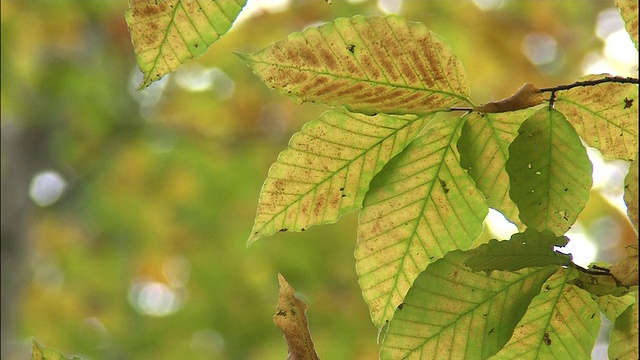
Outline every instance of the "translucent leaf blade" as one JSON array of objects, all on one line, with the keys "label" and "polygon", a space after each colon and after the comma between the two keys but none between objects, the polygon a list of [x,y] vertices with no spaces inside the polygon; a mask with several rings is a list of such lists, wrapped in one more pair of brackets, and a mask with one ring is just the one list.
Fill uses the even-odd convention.
[{"label": "translucent leaf blade", "polygon": [[534,113],[536,109],[526,109],[514,112],[495,114],[482,114],[475,112],[465,117],[466,121],[463,127],[461,136],[457,143],[461,165],[475,181],[477,188],[485,194],[485,198],[489,206],[501,212],[508,219],[521,229],[525,227],[520,221],[516,204],[512,201],[509,195],[509,178],[504,166],[509,156],[509,146],[518,134],[518,130],[523,121]]},{"label": "translucent leaf blade", "polygon": [[615,322],[616,319],[627,309],[636,302],[635,295],[630,293],[619,297],[612,295],[596,296],[594,299],[598,305],[598,307],[602,312],[611,322]]},{"label": "translucent leaf blade", "polygon": [[139,88],[145,88],[153,82],[158,80],[166,74],[177,69],[186,60],[196,58],[205,53],[208,47],[228,31],[246,3],[246,0],[206,1],[190,0],[166,0],[162,1],[148,0],[129,0],[130,5],[126,13],[126,19],[134,48],[138,65],[145,77]]},{"label": "translucent leaf blade", "polygon": [[484,359],[496,353],[510,338],[515,327],[526,311],[528,305],[539,292],[544,281],[556,271],[558,267],[547,267],[525,270],[518,272],[495,272],[490,276],[472,271],[464,265],[467,255],[458,251],[448,253],[445,257],[432,264],[420,274],[407,294],[401,307],[397,309],[386,334],[381,352],[381,359]]},{"label": "translucent leaf blade", "polygon": [[461,169],[454,148],[461,126],[461,121],[450,119],[438,123],[413,142],[399,155],[392,160],[374,179],[364,201],[359,219],[358,238],[355,253],[359,282],[374,324],[380,326],[390,319],[396,307],[401,302],[415,278],[432,262],[442,257],[449,251],[469,248],[482,231],[482,224],[488,209],[482,197],[465,171]]},{"label": "translucent leaf blade", "polygon": [[640,230],[638,222],[638,160],[638,155],[636,152],[635,160],[631,162],[629,172],[625,178],[624,184],[624,200],[627,206],[627,213],[633,225],[634,225],[637,233]]},{"label": "translucent leaf blade", "polygon": [[637,302],[628,308],[615,320],[613,329],[611,330],[609,344],[609,359],[638,359],[639,354],[638,347],[638,334],[639,330],[638,321],[638,304]]},{"label": "translucent leaf blade", "polygon": [[316,120],[310,122],[291,138],[288,148],[280,154],[270,169],[260,195],[257,213],[249,244],[261,237],[269,236],[279,231],[303,231],[314,225],[333,223],[342,215],[360,207],[372,179],[390,159],[402,151],[418,134],[424,125],[432,116],[423,117],[382,115],[368,116],[360,114],[336,111],[328,111]]},{"label": "translucent leaf blade", "polygon": [[306,29],[302,32],[292,34],[286,39],[275,43],[254,54],[239,55],[268,86],[301,102],[309,101],[323,103],[333,106],[345,105],[351,111],[364,113],[425,114],[466,103],[469,92],[467,77],[458,58],[454,55],[448,45],[421,24],[407,21],[399,16],[392,15],[384,17],[375,16],[369,17],[357,16],[350,18],[341,18],[332,23]]},{"label": "translucent leaf blade", "polygon": [[638,50],[638,27],[639,29],[638,20],[638,0],[616,0],[616,5],[619,9],[622,17],[625,23],[625,27],[630,36],[632,41]]},{"label": "translucent leaf blade", "polygon": [[566,266],[570,264],[572,259],[570,255],[561,254],[554,251],[554,246],[564,246],[568,243],[568,239],[563,236],[556,236],[551,231],[545,230],[541,232],[530,228],[523,233],[518,233],[513,235],[510,240],[504,241],[499,241],[494,239],[482,245],[475,249],[469,251],[469,257],[464,264],[476,271],[483,271],[490,272],[496,270],[504,270],[515,271],[529,267],[540,267],[554,265],[561,265]]},{"label": "translucent leaf blade", "polygon": [[[615,83],[609,82],[587,87],[578,87],[557,93],[555,109],[563,113],[566,118],[572,125],[578,134],[588,145],[599,149],[606,158],[631,161],[634,157],[638,150],[638,85]],[[586,81],[599,79],[610,76],[606,75],[589,75],[578,80]]]},{"label": "translucent leaf blade", "polygon": [[534,298],[524,316],[516,327],[512,337],[504,347],[491,360],[523,359],[591,359],[591,353],[597,337],[601,321],[597,305],[587,292],[573,286],[568,283],[575,274],[575,270],[566,270],[561,268],[557,273],[550,277],[543,286],[543,291]]},{"label": "translucent leaf blade", "polygon": [[575,131],[559,111],[542,108],[522,124],[519,130],[519,134],[509,147],[509,159],[505,162],[510,181],[510,197],[518,206],[521,221],[528,226],[540,230],[548,229],[557,235],[562,235],[572,226],[588,200],[592,183],[592,166],[585,149]]}]

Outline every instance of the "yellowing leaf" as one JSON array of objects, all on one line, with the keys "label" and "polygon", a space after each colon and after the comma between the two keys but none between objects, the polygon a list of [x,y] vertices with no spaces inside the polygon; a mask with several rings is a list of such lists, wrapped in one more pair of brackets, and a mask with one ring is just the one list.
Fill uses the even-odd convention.
[{"label": "yellowing leaf", "polygon": [[546,97],[534,84],[526,83],[512,96],[503,100],[496,102],[490,102],[484,105],[475,108],[472,110],[484,113],[498,113],[514,111],[528,108],[543,103],[546,99]]},{"label": "yellowing leaf", "polygon": [[385,16],[341,18],[332,23],[306,29],[302,32],[292,34],[285,40],[274,43],[254,54],[239,55],[268,86],[292,97],[298,102],[313,101],[335,106],[343,105],[351,111],[365,113],[426,114],[468,102],[469,87],[464,69],[449,47],[422,24],[408,21],[397,15]]},{"label": "yellowing leaf", "polygon": [[206,52],[207,48],[228,31],[245,4],[246,0],[203,1],[195,0],[129,0],[130,6],[126,13],[126,18],[134,48],[138,65],[145,76],[139,90],[146,87],[166,74],[177,69],[186,60],[198,57]]},{"label": "yellowing leaf", "polygon": [[[608,82],[592,86],[575,87],[569,90],[557,92],[555,109],[561,112],[572,125],[578,134],[588,145],[599,149],[606,158],[630,161],[634,158],[638,150],[638,85]],[[609,77],[608,73],[603,75],[589,75],[578,80],[587,81]]]},{"label": "yellowing leaf", "polygon": [[639,29],[638,20],[638,0],[616,0],[616,5],[619,9],[622,17],[625,23],[625,27],[630,36],[632,41],[638,50],[638,27]]},{"label": "yellowing leaf", "polygon": [[609,354],[609,359],[632,359],[634,360],[639,358],[638,343],[638,335],[639,331],[638,320],[638,303],[636,302],[621,314],[615,321],[610,334],[608,356]]},{"label": "yellowing leaf", "polygon": [[437,123],[394,158],[385,167],[373,180],[364,201],[359,220],[358,239],[355,252],[356,266],[363,295],[369,307],[372,320],[379,327],[391,318],[395,309],[402,301],[414,280],[430,263],[444,256],[447,252],[458,249],[468,249],[482,231],[482,223],[488,211],[482,196],[464,170],[460,168],[454,148],[462,124],[461,120],[448,119]]},{"label": "yellowing leaf", "polygon": [[288,149],[282,152],[271,168],[261,191],[257,213],[249,244],[261,237],[267,236],[280,231],[303,231],[314,225],[333,223],[343,214],[360,208],[373,176],[393,157],[399,153],[416,137],[423,126],[432,117],[398,116],[383,115],[371,116],[339,111],[328,111],[316,120],[307,123],[300,132],[295,134],[290,141]]},{"label": "yellowing leaf", "polygon": [[306,315],[307,305],[295,297],[294,290],[282,275],[278,273],[279,288],[279,300],[274,318],[274,324],[283,332],[288,348],[288,355],[287,360],[315,360],[319,359],[314,347],[309,331],[308,323]]},{"label": "yellowing leaf", "polygon": [[543,267],[515,272],[494,272],[489,276],[471,271],[462,264],[466,261],[467,254],[456,251],[449,253],[443,258],[435,262],[419,275],[391,321],[381,349],[381,359],[484,359],[496,353],[509,339],[516,325],[527,310],[527,306],[540,291],[542,283],[557,270],[557,267]]},{"label": "yellowing leaf", "polygon": [[499,211],[510,221],[517,225],[520,229],[524,229],[524,225],[520,221],[516,204],[509,198],[509,178],[505,168],[506,162],[509,156],[509,146],[518,134],[518,130],[523,121],[537,111],[530,108],[518,111],[496,114],[482,114],[475,112],[465,116],[466,121],[463,127],[461,136],[457,143],[457,147],[460,154],[460,164],[474,180],[478,189],[484,193],[488,205]]},{"label": "yellowing leaf", "polygon": [[637,246],[627,246],[627,257],[626,257],[617,263],[611,266],[610,271],[611,275],[616,279],[619,284],[626,287],[637,286],[638,284],[638,250]]},{"label": "yellowing leaf", "polygon": [[53,349],[44,348],[39,345],[33,338],[32,341],[32,349],[31,360],[81,360],[79,357],[75,356],[72,358],[65,357],[60,351]]},{"label": "yellowing leaf", "polygon": [[568,243],[568,239],[563,236],[557,236],[547,229],[541,232],[531,228],[527,228],[524,233],[517,233],[512,236],[510,240],[504,241],[499,241],[494,239],[468,252],[469,257],[464,264],[476,271],[483,271],[490,272],[496,270],[507,270],[514,271],[529,267],[539,267],[551,265],[562,265],[566,266],[570,264],[572,260],[571,255],[560,254],[554,250],[554,246],[564,246]]},{"label": "yellowing leaf", "polygon": [[597,305],[587,292],[568,283],[575,275],[576,270],[561,268],[557,273],[549,278],[542,287],[542,291],[533,300],[524,316],[516,327],[512,337],[504,347],[490,360],[507,359],[531,360],[538,359],[590,359],[592,350],[599,331],[601,319]]},{"label": "yellowing leaf", "polygon": [[560,112],[545,107],[526,120],[519,129],[519,134],[509,147],[509,158],[505,164],[510,180],[510,197],[517,204],[522,222],[528,226],[540,230],[548,229],[558,236],[562,235],[572,226],[588,200],[592,183],[592,166],[585,149],[575,131]]},{"label": "yellowing leaf", "polygon": [[630,306],[636,302],[634,294],[630,293],[623,296],[618,297],[610,294],[602,296],[598,296],[593,299],[597,302],[599,308],[602,312],[609,320],[613,322]]},{"label": "yellowing leaf", "polygon": [[638,177],[638,154],[636,153],[635,160],[631,162],[629,172],[625,178],[624,185],[624,200],[627,206],[627,213],[633,225],[634,225],[637,233],[640,230],[638,222],[638,184],[639,186]]}]

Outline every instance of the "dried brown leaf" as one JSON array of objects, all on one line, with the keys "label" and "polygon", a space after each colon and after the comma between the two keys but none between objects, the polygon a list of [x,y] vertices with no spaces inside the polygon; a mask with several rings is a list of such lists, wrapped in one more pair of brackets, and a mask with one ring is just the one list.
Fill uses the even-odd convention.
[{"label": "dried brown leaf", "polygon": [[523,109],[538,105],[544,102],[546,98],[534,84],[530,83],[526,83],[513,95],[507,98],[497,102],[490,102],[481,106],[474,108],[474,111],[477,111],[485,113],[498,113],[514,111]]},{"label": "dried brown leaf", "polygon": [[283,332],[288,348],[288,355],[287,360],[315,360],[320,359],[315,351],[313,342],[309,332],[308,322],[306,315],[307,305],[297,298],[294,294],[294,290],[282,275],[278,273],[279,289],[279,300],[274,317],[274,324]]}]

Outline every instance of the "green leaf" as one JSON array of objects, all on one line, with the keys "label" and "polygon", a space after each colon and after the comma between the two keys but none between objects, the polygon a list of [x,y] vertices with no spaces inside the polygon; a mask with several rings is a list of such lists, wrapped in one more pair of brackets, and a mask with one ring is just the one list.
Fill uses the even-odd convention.
[{"label": "green leaf", "polygon": [[[576,87],[569,90],[557,92],[555,109],[563,113],[566,118],[573,126],[580,137],[590,146],[599,149],[605,158],[631,161],[634,157],[638,150],[638,85],[609,82],[592,86]],[[611,77],[607,74],[601,75],[589,75],[579,79],[579,81],[587,81]]]},{"label": "green leaf", "polygon": [[627,213],[633,225],[634,225],[637,233],[640,230],[638,222],[638,183],[639,185],[638,176],[638,153],[636,153],[635,160],[631,162],[629,172],[625,178],[624,183],[624,200],[627,206]]},{"label": "green leaf", "polygon": [[630,293],[623,296],[618,297],[611,295],[598,296],[594,297],[594,299],[598,305],[598,307],[602,312],[609,320],[613,322],[629,307],[636,302],[635,294]]},{"label": "green leaf", "polygon": [[576,274],[576,270],[561,268],[558,272],[548,279],[543,287],[543,291],[533,299],[526,313],[517,326],[509,342],[492,359],[517,359],[521,360],[536,359],[590,359],[592,350],[599,331],[601,320],[597,305],[587,292],[573,286],[568,283]]},{"label": "green leaf", "polygon": [[482,196],[476,189],[472,180],[460,166],[454,147],[462,124],[461,120],[447,119],[436,124],[413,142],[399,155],[390,161],[374,179],[365,198],[359,219],[358,238],[355,252],[356,266],[363,295],[369,307],[373,323],[379,327],[392,317],[394,310],[401,302],[416,277],[432,262],[442,257],[449,251],[469,248],[482,231],[482,223],[488,212]]},{"label": "green leaf", "polygon": [[616,0],[616,5],[619,9],[622,17],[625,23],[625,27],[630,36],[632,41],[638,50],[638,27],[639,29],[638,20],[638,0]]},{"label": "green leaf", "polygon": [[568,243],[569,239],[563,236],[557,236],[547,229],[541,232],[530,228],[523,233],[519,233],[512,235],[511,239],[507,241],[500,241],[493,239],[486,244],[484,244],[473,250],[469,250],[469,257],[464,264],[476,271],[483,271],[490,272],[494,270],[507,270],[514,271],[529,267],[540,267],[552,265],[567,265],[571,264],[572,259],[571,255],[563,254],[554,251],[554,246],[563,247]]},{"label": "green leaf", "polygon": [[638,359],[639,354],[638,347],[638,303],[636,302],[625,310],[615,321],[610,334],[608,356],[609,354],[609,359]]},{"label": "green leaf", "polygon": [[546,108],[541,109],[523,123],[519,130],[519,134],[509,147],[509,158],[505,164],[510,180],[510,197],[518,206],[521,221],[529,227],[540,230],[548,229],[557,235],[562,235],[572,226],[588,200],[592,183],[592,166],[585,149],[576,133],[560,112]]},{"label": "green leaf", "polygon": [[246,0],[204,1],[191,0],[129,0],[130,5],[126,13],[126,18],[135,52],[138,65],[145,76],[139,88],[143,89],[166,74],[175,70],[188,59],[196,58],[205,53],[208,47],[228,31],[246,3]]},{"label": "green leaf", "polygon": [[471,271],[463,265],[469,254],[457,251],[448,253],[445,257],[435,262],[419,275],[404,300],[402,306],[397,309],[386,334],[381,352],[381,359],[417,358],[422,359],[485,359],[494,354],[509,340],[516,325],[527,310],[527,306],[540,290],[544,281],[556,271],[558,267],[546,267],[522,270],[518,272],[495,272],[489,276]]},{"label": "green leaf", "polygon": [[402,151],[418,134],[424,125],[432,116],[423,117],[382,115],[370,116],[339,111],[328,111],[318,119],[310,122],[291,138],[288,149],[282,152],[271,168],[261,191],[256,219],[248,244],[261,237],[268,236],[280,231],[303,231],[314,225],[333,223],[344,213],[360,208],[373,176],[393,157]]},{"label": "green leaf", "polygon": [[358,16],[338,19],[334,22],[311,28],[289,35],[287,39],[272,44],[254,54],[239,55],[256,74],[270,87],[290,96],[297,102],[313,101],[335,106],[344,105],[351,111],[369,114],[378,113],[403,114],[427,114],[462,104],[468,104],[469,88],[467,78],[461,63],[446,43],[420,23],[410,22],[396,15],[383,17],[375,16],[370,17]]},{"label": "green leaf", "polygon": [[79,357],[75,356],[72,358],[65,357],[60,351],[53,349],[44,348],[39,345],[33,338],[32,341],[32,349],[31,360],[81,360]]},{"label": "green leaf", "polygon": [[583,289],[596,296],[612,295],[618,297],[626,295],[631,291],[629,287],[622,286],[617,283],[614,277],[609,274],[596,275],[579,272],[578,276],[570,281],[571,284]]},{"label": "green leaf", "polygon": [[465,116],[466,121],[463,127],[461,136],[457,143],[461,165],[475,181],[478,189],[484,193],[489,206],[501,212],[510,221],[517,225],[520,229],[524,229],[524,225],[520,221],[516,204],[509,198],[509,178],[504,166],[509,156],[508,147],[518,134],[518,130],[523,121],[534,113],[536,109],[526,109],[521,111],[493,114],[482,114],[475,112]]}]

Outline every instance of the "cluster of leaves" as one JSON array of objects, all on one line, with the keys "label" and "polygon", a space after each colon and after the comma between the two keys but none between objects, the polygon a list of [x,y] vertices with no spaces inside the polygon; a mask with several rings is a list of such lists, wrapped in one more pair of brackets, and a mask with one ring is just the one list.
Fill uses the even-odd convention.
[{"label": "cluster of leaves", "polygon": [[[248,244],[278,232],[305,230],[314,225],[333,223],[343,214],[360,209],[356,254],[358,278],[374,324],[385,331],[381,358],[531,358],[568,355],[581,358],[590,356],[600,325],[600,312],[614,322],[608,355],[613,358],[637,357],[637,249],[620,264],[583,269],[571,263],[571,257],[555,250],[567,244],[566,232],[574,223],[590,197],[592,167],[582,141],[600,150],[606,158],[630,161],[632,170],[625,180],[625,199],[632,222],[638,228],[637,202],[638,80],[591,74],[570,84],[541,90],[529,83],[508,100],[477,106],[472,102],[464,67],[445,42],[425,26],[396,16],[353,16],[296,33],[253,54],[237,54],[270,87],[300,102],[315,102],[335,107],[302,127],[270,169],[260,195],[257,216]],[[201,53],[229,29],[245,2],[150,1],[132,0],[127,18],[140,67],[145,74],[141,89]],[[475,246],[489,207],[497,209],[521,230],[509,239]],[[617,1],[633,42],[638,46],[637,1]],[[454,111],[462,111],[462,116],[442,116]]]}]

